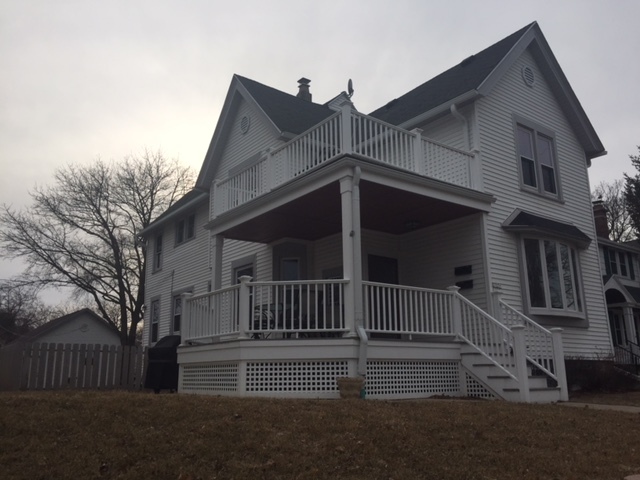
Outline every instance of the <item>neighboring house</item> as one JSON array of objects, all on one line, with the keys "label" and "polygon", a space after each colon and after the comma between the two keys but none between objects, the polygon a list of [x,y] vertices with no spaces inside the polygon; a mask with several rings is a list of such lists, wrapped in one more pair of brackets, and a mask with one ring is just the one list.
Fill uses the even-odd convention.
[{"label": "neighboring house", "polygon": [[179,391],[211,394],[310,397],[337,397],[336,377],[365,375],[368,398],[411,398],[437,394],[490,396],[521,401],[553,401],[567,398],[563,356],[595,357],[612,351],[586,167],[605,150],[536,23],[533,23],[367,115],[358,112],[345,91],[324,104],[312,103],[308,79],[300,79],[297,97],[235,74],[194,190],[145,230],[150,266],[147,277],[144,343],[152,344],[165,335],[181,334]]},{"label": "neighboring house", "polygon": [[18,339],[17,342],[28,343],[80,344],[122,345],[117,331],[102,318],[88,308],[84,308],[75,312],[65,315],[44,324]]},{"label": "neighboring house", "polygon": [[625,242],[615,242],[610,240],[607,222],[605,206],[601,201],[595,201],[594,206],[594,213],[600,259],[612,341],[614,348],[615,360],[617,364],[628,367],[632,366],[634,372],[640,375],[640,243],[636,240]]}]

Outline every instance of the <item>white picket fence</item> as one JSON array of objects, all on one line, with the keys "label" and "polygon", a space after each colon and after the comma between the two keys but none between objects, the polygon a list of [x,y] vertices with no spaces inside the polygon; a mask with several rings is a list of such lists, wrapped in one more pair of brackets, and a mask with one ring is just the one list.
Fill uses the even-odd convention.
[{"label": "white picket fence", "polygon": [[110,345],[37,343],[29,344],[16,343],[0,348],[0,390],[47,390],[70,389],[115,389],[138,390],[143,388],[148,356],[146,348],[135,346],[116,346]]}]

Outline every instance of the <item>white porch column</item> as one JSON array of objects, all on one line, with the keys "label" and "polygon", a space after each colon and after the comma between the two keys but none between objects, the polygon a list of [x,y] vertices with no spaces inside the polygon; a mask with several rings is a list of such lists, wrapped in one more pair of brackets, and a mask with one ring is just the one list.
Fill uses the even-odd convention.
[{"label": "white porch column", "polygon": [[341,120],[342,124],[341,129],[342,153],[349,154],[353,152],[353,142],[351,124],[351,117],[353,104],[350,102],[346,102],[341,105]]},{"label": "white porch column", "polygon": [[637,338],[634,318],[633,311],[633,307],[629,306],[623,306],[623,313],[625,330],[626,334],[625,339],[625,343],[629,341],[635,342]]},{"label": "white porch column", "polygon": [[527,366],[526,355],[525,326],[520,325],[516,325],[511,328],[514,338],[513,353],[516,365],[516,369],[518,380],[520,397],[520,401],[526,403],[530,403],[530,396],[528,372]]},{"label": "white porch column", "polygon": [[222,286],[222,258],[224,241],[224,237],[220,235],[212,235],[211,238],[211,279],[212,291],[219,290]]},{"label": "white porch column", "polygon": [[343,277],[349,282],[345,285],[344,308],[345,320],[348,331],[344,336],[354,337],[357,335],[356,330],[356,307],[355,292],[357,288],[361,288],[361,280],[359,285],[355,285],[355,261],[354,263],[355,248],[354,235],[355,237],[354,213],[354,205],[353,198],[354,184],[353,177],[347,176],[340,179],[340,184],[342,215],[342,243],[343,265]]}]

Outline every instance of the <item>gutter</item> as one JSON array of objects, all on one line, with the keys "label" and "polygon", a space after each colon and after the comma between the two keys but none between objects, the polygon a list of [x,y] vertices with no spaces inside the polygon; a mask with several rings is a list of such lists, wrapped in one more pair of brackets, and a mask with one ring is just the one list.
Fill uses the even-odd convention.
[{"label": "gutter", "polygon": [[367,359],[368,337],[362,325],[358,325],[356,328],[357,333],[360,340],[359,350],[358,365],[357,374],[364,377],[366,375]]},{"label": "gutter", "polygon": [[144,236],[161,225],[181,214],[187,210],[192,209],[194,205],[200,203],[204,198],[209,196],[209,193],[206,191],[201,191],[200,195],[163,217],[157,219],[144,229],[138,233],[139,236]]}]

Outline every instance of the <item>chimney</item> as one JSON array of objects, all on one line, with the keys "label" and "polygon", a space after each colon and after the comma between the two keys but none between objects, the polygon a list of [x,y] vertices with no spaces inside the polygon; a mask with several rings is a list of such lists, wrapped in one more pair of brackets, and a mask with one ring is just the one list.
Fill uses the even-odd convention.
[{"label": "chimney", "polygon": [[596,233],[598,237],[609,239],[609,231],[607,217],[607,210],[605,205],[601,198],[593,202],[593,212],[595,224]]},{"label": "chimney", "polygon": [[297,97],[307,101],[311,102],[312,96],[309,89],[310,80],[304,77],[298,80],[299,85],[298,86],[299,90],[297,96]]}]

